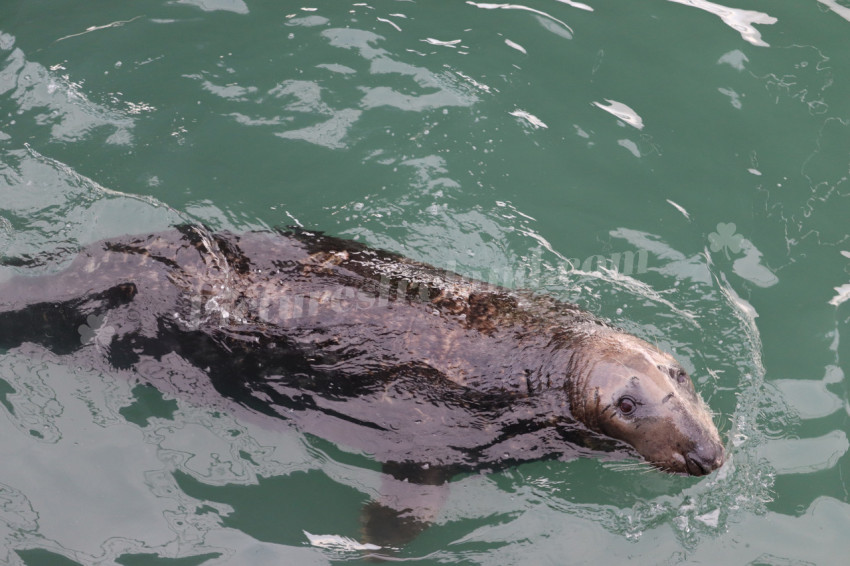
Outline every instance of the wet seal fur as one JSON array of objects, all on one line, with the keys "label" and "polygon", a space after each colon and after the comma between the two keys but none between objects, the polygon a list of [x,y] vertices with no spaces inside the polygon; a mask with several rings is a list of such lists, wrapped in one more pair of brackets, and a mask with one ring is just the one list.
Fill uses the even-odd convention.
[{"label": "wet seal fur", "polygon": [[[719,468],[725,451],[709,411],[683,367],[670,355],[574,306],[545,296],[488,285],[361,244],[306,231],[214,234],[199,226],[183,226],[168,232],[106,240],[86,247],[62,273],[39,277],[17,276],[0,287],[0,347],[11,348],[31,341],[59,354],[77,356],[106,371],[128,373],[172,394],[266,419],[293,421],[298,428],[369,454],[382,463],[387,474],[379,500],[369,505],[364,516],[366,538],[381,544],[400,544],[416,535],[435,515],[446,492],[439,487],[457,472],[499,468],[530,460],[588,455],[619,458],[637,455],[663,471],[700,476]],[[93,321],[110,330],[84,339],[81,328]]]}]

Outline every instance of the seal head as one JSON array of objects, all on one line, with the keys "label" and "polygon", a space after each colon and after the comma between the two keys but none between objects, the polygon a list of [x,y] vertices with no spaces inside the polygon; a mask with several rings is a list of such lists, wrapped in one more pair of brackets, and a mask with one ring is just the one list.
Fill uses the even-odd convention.
[{"label": "seal head", "polygon": [[664,471],[698,476],[705,475],[720,467],[724,461],[724,448],[708,407],[696,392],[690,376],[671,355],[638,338],[624,333],[613,331],[609,333],[597,333],[578,348],[582,358],[570,384],[571,409],[574,415],[592,429],[629,444],[648,462]]}]

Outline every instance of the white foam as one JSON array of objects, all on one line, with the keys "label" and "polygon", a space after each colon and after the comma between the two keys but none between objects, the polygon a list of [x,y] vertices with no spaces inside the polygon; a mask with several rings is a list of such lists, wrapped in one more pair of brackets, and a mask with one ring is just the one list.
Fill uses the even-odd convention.
[{"label": "white foam", "polygon": [[622,121],[642,131],[644,125],[642,118],[630,107],[620,102],[608,99],[604,99],[609,105],[594,101],[593,104],[599,108],[613,115]]},{"label": "white foam", "polygon": [[547,124],[546,124],[541,120],[539,118],[528,112],[523,110],[518,109],[508,113],[511,115],[525,120],[531,125],[536,128],[548,128]]},{"label": "white foam", "polygon": [[337,535],[315,535],[303,530],[303,532],[309,541],[309,543],[313,546],[339,551],[343,551],[348,552],[352,551],[373,550],[379,550],[383,547],[368,543],[359,543],[355,540],[351,538]]},{"label": "white foam", "polygon": [[704,0],[668,0],[673,2],[698,8],[717,15],[725,23],[740,33],[744,40],[754,45],[761,46],[769,46],[769,44],[762,40],[760,32],[752,24],[774,24],[778,19],[762,12],[732,8]]}]

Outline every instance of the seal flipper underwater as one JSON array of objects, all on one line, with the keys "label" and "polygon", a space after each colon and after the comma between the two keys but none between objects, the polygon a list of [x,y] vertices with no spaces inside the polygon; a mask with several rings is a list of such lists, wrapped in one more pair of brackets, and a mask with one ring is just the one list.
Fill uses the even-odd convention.
[{"label": "seal flipper underwater", "polygon": [[[123,371],[191,401],[207,403],[222,399],[252,415],[291,421],[301,430],[368,454],[385,465],[388,474],[414,486],[441,485],[456,472],[500,468],[524,461],[585,455],[620,458],[638,455],[661,470],[690,475],[706,475],[724,463],[724,449],[709,412],[679,362],[650,344],[610,326],[575,306],[544,296],[487,285],[394,254],[311,232],[211,233],[202,227],[182,226],[170,231],[105,240],[84,248],[63,272],[36,277],[18,276],[0,286],[0,348],[11,348],[26,342],[38,343],[60,355],[83,357],[103,372]],[[416,528],[380,536],[402,542],[432,520],[433,511],[408,509],[418,496],[388,487],[376,505],[417,523]],[[379,523],[378,512],[366,513],[367,532]],[[438,488],[428,501],[444,497]]]},{"label": "seal flipper underwater", "polygon": [[450,467],[424,467],[418,464],[389,462],[382,464],[382,479],[378,498],[366,504],[361,511],[361,525],[365,542],[375,544],[385,549],[398,548],[412,540],[435,520],[449,493],[448,481],[456,474],[456,470]]}]

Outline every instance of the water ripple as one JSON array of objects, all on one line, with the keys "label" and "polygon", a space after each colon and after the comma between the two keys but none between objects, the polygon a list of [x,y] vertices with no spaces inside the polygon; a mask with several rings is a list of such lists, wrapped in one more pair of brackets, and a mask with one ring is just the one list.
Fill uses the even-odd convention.
[{"label": "water ripple", "polygon": [[714,14],[733,29],[739,32],[744,40],[756,46],[768,46],[770,45],[761,39],[761,34],[752,24],[775,24],[778,19],[762,12],[732,8],[704,0],[669,0],[669,1],[697,8]]}]

